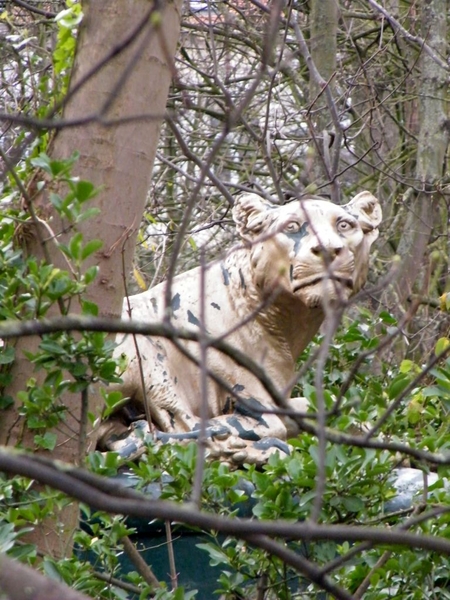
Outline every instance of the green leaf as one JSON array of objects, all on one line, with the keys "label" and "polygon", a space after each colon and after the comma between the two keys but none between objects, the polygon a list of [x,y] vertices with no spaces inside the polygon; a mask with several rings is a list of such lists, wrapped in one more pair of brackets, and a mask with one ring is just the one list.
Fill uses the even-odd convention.
[{"label": "green leaf", "polygon": [[173,595],[173,600],[189,600],[194,599],[196,595],[198,590],[194,589],[195,590],[185,591],[183,586],[179,586],[175,591]]},{"label": "green leaf", "polygon": [[14,545],[15,540],[18,534],[14,531],[15,527],[13,523],[5,523],[0,526],[0,552],[4,553],[11,549]]},{"label": "green leaf", "polygon": [[[8,552],[8,557],[19,560],[23,562],[29,561],[36,558],[36,546],[33,544],[27,544],[23,543],[19,546],[16,546]],[[26,530],[22,529],[20,533],[25,533],[25,531],[32,531],[34,528],[26,528]]]},{"label": "green leaf", "polygon": [[83,315],[92,316],[98,316],[99,311],[98,306],[98,305],[90,301],[86,300],[82,300],[81,303],[82,309],[82,313]]},{"label": "green leaf", "polygon": [[52,173],[51,165],[51,161],[49,157],[44,153],[41,153],[40,155],[36,157],[31,159],[30,162],[33,166],[41,169],[50,174]]},{"label": "green leaf", "polygon": [[62,27],[66,28],[70,30],[76,28],[82,20],[83,15],[78,5],[74,4],[68,8],[61,11],[56,15],[55,20]]},{"label": "green leaf", "polygon": [[42,435],[35,435],[34,440],[35,444],[44,449],[51,451],[55,448],[57,440],[57,435],[51,432],[47,432]]},{"label": "green leaf", "polygon": [[410,378],[403,374],[401,374],[394,378],[393,382],[391,384],[388,389],[388,394],[390,399],[393,399],[400,395],[410,382]]},{"label": "green leaf", "polygon": [[92,265],[94,266],[89,267],[84,274],[84,281],[86,285],[88,285],[94,280],[97,275],[99,271],[99,267],[96,265]]},{"label": "green leaf", "polygon": [[436,344],[435,351],[435,355],[438,356],[442,354],[442,353],[446,351],[450,344],[450,340],[448,338],[442,337],[441,337]]},{"label": "green leaf", "polygon": [[346,497],[342,498],[342,503],[345,508],[350,512],[358,512],[364,509],[364,502],[359,498],[355,496],[351,496],[353,497]]},{"label": "green leaf", "polygon": [[104,395],[104,397],[105,403],[108,408],[112,410],[122,404],[124,399],[123,398],[122,392],[118,391],[114,391]]},{"label": "green leaf", "polygon": [[93,239],[95,240],[91,240],[82,248],[81,255],[81,260],[83,261],[103,246],[103,241],[98,239]]},{"label": "green leaf", "polygon": [[409,360],[402,360],[399,370],[400,370],[400,373],[407,373],[414,369],[415,368],[415,364],[413,361]]},{"label": "green leaf", "polygon": [[15,358],[15,348],[12,346],[8,346],[10,347],[3,348],[0,353],[0,365],[9,364],[13,362]]},{"label": "green leaf", "polygon": [[104,363],[100,369],[99,374],[100,378],[105,381],[109,381],[113,382],[117,381],[116,374],[116,368],[117,368],[115,360],[109,360]]},{"label": "green leaf", "polygon": [[4,410],[8,408],[14,404],[14,400],[12,396],[6,395],[7,396],[1,395],[0,398],[0,410]]},{"label": "green leaf", "polygon": [[61,343],[55,341],[50,339],[43,339],[39,345],[40,349],[51,354],[62,355],[66,355],[66,350],[62,347]]},{"label": "green leaf", "polygon": [[407,406],[407,414],[408,422],[412,425],[416,425],[420,421],[423,410],[423,404],[418,400],[413,399]]},{"label": "green leaf", "polygon": [[62,199],[60,195],[53,192],[50,192],[49,197],[51,203],[55,208],[58,212],[60,212],[62,207]]},{"label": "green leaf", "polygon": [[69,243],[68,250],[69,248],[69,257],[76,261],[80,261],[81,255],[81,250],[83,237],[81,232],[77,232],[72,238]]},{"label": "green leaf", "polygon": [[443,395],[443,391],[440,387],[436,386],[428,386],[422,390],[422,393],[423,397],[427,398],[428,397],[439,396]]},{"label": "green leaf", "polygon": [[226,554],[221,550],[212,544],[208,543],[201,543],[196,545],[197,548],[204,550],[209,554],[210,558],[210,562],[211,566],[216,566],[220,564],[228,564],[228,558]]},{"label": "green leaf", "polygon": [[379,316],[382,321],[383,322],[389,325],[397,325],[397,319],[395,318],[389,313],[385,311],[382,311]]},{"label": "green leaf", "polygon": [[51,172],[54,177],[58,176],[59,174],[67,172],[70,169],[71,163],[66,161],[52,160],[51,159],[50,164]]},{"label": "green leaf", "polygon": [[[17,393],[17,399],[20,401],[25,404],[29,399],[29,393],[23,390],[19,390]],[[27,385],[31,387],[32,384],[30,383],[30,379]]]},{"label": "green leaf", "polygon": [[90,207],[85,211],[81,212],[76,218],[76,223],[79,223],[90,219],[96,216],[101,212],[99,208],[95,207]]},{"label": "green leaf", "polygon": [[45,575],[50,579],[64,583],[64,581],[55,564],[51,559],[45,557],[44,560],[43,567]]},{"label": "green leaf", "polygon": [[244,491],[240,490],[230,489],[228,492],[228,500],[233,504],[240,502],[246,501],[247,497]]},{"label": "green leaf", "polygon": [[78,181],[75,187],[75,193],[78,200],[82,203],[90,199],[96,195],[96,191],[95,187],[91,182],[82,180]]},{"label": "green leaf", "polygon": [[106,452],[105,455],[105,460],[104,464],[105,468],[113,470],[115,470],[119,467],[120,463],[120,456],[118,453],[114,452]]}]

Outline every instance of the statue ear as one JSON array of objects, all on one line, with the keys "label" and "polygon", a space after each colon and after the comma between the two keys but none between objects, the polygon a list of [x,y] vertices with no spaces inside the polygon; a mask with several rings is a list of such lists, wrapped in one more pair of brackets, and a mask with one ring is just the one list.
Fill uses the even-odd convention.
[{"label": "statue ear", "polygon": [[[374,232],[378,227],[382,219],[382,212],[380,204],[377,198],[367,191],[363,191],[355,196],[348,204],[343,206],[346,211],[357,218],[364,233]],[[378,236],[378,231],[376,233]]]},{"label": "statue ear", "polygon": [[256,234],[260,233],[267,218],[267,211],[271,205],[267,202],[262,200],[257,194],[249,193],[236,198],[232,211],[232,215],[236,225],[236,228],[240,236],[245,239],[251,239]]}]

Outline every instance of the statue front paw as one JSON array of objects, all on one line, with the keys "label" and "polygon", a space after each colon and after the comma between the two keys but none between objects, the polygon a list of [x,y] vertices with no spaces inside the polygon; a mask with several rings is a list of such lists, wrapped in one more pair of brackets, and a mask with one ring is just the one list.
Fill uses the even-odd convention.
[{"label": "statue front paw", "polygon": [[224,440],[220,440],[212,439],[208,444],[208,457],[215,460],[222,460],[236,469],[244,464],[253,464],[260,467],[266,463],[269,457],[273,454],[278,453],[282,456],[288,456],[290,452],[289,444],[277,438],[265,438],[258,441],[248,441],[234,435],[231,435]]}]

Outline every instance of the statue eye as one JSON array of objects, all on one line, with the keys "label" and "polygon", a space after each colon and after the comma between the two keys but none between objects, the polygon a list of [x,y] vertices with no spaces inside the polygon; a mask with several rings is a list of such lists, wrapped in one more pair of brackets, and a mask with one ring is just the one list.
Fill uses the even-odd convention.
[{"label": "statue eye", "polygon": [[300,225],[301,224],[296,221],[290,221],[285,227],[285,231],[289,233],[297,233],[299,232],[301,227]]},{"label": "statue eye", "polygon": [[354,228],[354,224],[348,221],[342,220],[337,223],[337,228],[338,232],[345,233],[349,232],[350,231]]}]

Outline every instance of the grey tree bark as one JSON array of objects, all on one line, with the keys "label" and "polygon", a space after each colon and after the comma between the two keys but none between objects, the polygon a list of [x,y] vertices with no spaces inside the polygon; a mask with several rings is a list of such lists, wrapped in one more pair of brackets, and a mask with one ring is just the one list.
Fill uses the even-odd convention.
[{"label": "grey tree bark", "polygon": [[[313,0],[311,4],[310,48],[312,60],[321,76],[323,83],[318,82],[316,78],[310,74],[309,96],[311,115],[311,132],[314,138],[311,144],[309,157],[310,171],[309,175],[311,182],[320,185],[330,181],[333,177],[330,155],[330,147],[333,141],[329,134],[334,128],[326,97],[324,86],[328,84],[333,91],[332,78],[336,71],[337,55],[338,3],[334,0]],[[327,193],[328,188],[321,189],[321,193]]]},{"label": "grey tree bark", "polygon": [[[438,216],[438,208],[441,201],[440,185],[445,171],[445,160],[449,139],[448,116],[449,107],[448,90],[448,72],[427,53],[423,52],[421,58],[421,77],[419,95],[419,121],[420,125],[416,167],[416,183],[408,209],[408,215],[397,250],[402,259],[397,288],[400,302],[404,301],[411,293],[420,271],[434,225]],[[438,55],[445,57],[446,53],[447,20],[448,4],[447,0],[428,0],[423,3],[421,19],[422,34],[427,43]]]}]

